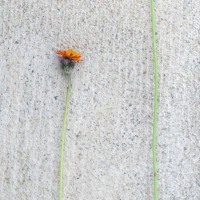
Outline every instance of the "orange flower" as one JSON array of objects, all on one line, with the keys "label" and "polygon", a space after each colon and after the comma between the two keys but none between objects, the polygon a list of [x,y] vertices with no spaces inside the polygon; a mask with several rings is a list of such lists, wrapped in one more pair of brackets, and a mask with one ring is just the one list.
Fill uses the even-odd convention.
[{"label": "orange flower", "polygon": [[71,49],[67,49],[69,50],[61,50],[56,52],[57,54],[63,56],[65,58],[73,60],[78,62],[79,60],[80,62],[81,55],[82,54],[78,53]]}]

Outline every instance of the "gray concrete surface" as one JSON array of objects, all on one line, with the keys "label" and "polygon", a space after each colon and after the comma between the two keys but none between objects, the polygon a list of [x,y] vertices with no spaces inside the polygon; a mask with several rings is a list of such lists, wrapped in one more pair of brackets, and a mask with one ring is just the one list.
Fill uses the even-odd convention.
[{"label": "gray concrete surface", "polygon": [[[0,79],[0,200],[58,200],[59,150],[62,121],[67,81],[60,68],[54,49],[73,48],[83,54],[84,62],[76,67],[73,77],[73,86],[70,106],[68,136],[66,140],[64,178],[64,200],[152,200],[152,175],[151,142],[153,90],[153,69],[151,39],[150,1],[122,0],[103,0],[99,1],[83,0],[64,1],[42,0],[0,0],[0,7]],[[158,154],[159,200],[200,200],[200,39],[200,0],[178,0],[156,1],[157,31],[160,81],[159,98],[158,147]]]}]

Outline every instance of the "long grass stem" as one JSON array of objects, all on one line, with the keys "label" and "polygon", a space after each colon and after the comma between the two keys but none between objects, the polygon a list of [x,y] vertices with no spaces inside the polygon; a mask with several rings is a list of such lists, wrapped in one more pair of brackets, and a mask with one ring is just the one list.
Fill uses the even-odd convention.
[{"label": "long grass stem", "polygon": [[67,118],[69,107],[69,103],[71,87],[71,77],[69,77],[69,82],[67,88],[66,95],[66,99],[64,115],[62,130],[61,138],[60,155],[60,169],[59,186],[60,184],[59,193],[59,200],[62,200],[63,198],[63,169],[64,155],[65,139],[67,124]]}]

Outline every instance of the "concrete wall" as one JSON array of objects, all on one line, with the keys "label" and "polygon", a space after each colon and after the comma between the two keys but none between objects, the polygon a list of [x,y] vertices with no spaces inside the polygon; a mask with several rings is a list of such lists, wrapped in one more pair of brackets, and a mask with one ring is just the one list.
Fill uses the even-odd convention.
[{"label": "concrete wall", "polygon": [[[89,0],[58,1],[48,0],[0,0],[0,64],[0,200],[58,200],[59,150],[63,114],[67,81],[59,66],[58,59],[54,53],[56,49],[73,48],[84,55],[84,62],[76,67],[73,76],[73,82],[68,123],[68,136],[66,140],[64,176],[64,200],[152,200],[152,158],[151,154],[153,89],[153,69],[151,37],[150,1],[124,0],[103,0],[99,1]],[[159,200],[200,200],[200,192],[200,69],[200,0],[178,0],[156,1],[156,7],[159,69],[160,77],[159,96],[158,149],[158,156]]]}]

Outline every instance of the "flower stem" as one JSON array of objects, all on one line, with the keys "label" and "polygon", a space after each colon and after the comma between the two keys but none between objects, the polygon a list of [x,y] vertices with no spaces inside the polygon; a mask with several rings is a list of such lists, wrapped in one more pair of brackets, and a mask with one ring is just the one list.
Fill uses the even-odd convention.
[{"label": "flower stem", "polygon": [[157,132],[157,124],[158,106],[158,67],[157,51],[156,44],[156,26],[155,13],[155,9],[154,0],[151,0],[151,11],[152,29],[152,44],[153,48],[154,66],[154,103],[153,120],[153,124],[152,143],[152,147],[153,165],[153,172],[154,192],[153,194],[154,200],[156,200],[158,199],[157,178],[157,172],[156,153],[156,146],[157,140],[156,142]]},{"label": "flower stem", "polygon": [[59,195],[59,200],[62,200],[63,196],[63,168],[64,154],[65,138],[66,129],[67,125],[67,117],[69,106],[69,100],[71,88],[71,78],[69,75],[69,82],[67,88],[66,95],[66,99],[64,115],[62,130],[61,142],[60,151],[60,182],[59,180],[60,184]]}]

